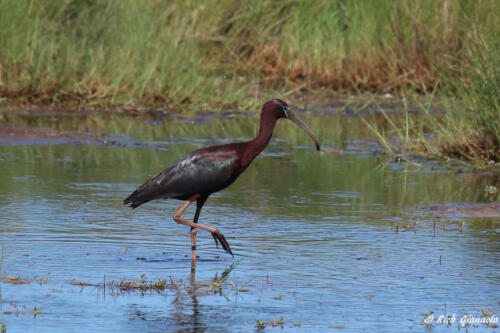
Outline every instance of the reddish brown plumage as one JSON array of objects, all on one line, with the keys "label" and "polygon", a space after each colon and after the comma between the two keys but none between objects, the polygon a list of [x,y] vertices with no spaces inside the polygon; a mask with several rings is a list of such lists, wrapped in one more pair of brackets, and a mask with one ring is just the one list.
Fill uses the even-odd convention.
[{"label": "reddish brown plumage", "polygon": [[[183,200],[188,200],[193,197],[197,202],[197,209],[194,221],[196,223],[203,204],[212,193],[220,191],[234,182],[237,178],[251,163],[258,154],[266,147],[270,140],[277,120],[281,118],[287,118],[295,122],[311,136],[319,151],[319,144],[309,127],[299,120],[290,110],[286,103],[278,99],[266,101],[262,109],[260,120],[259,134],[251,141],[206,147],[189,153],[162,172],[152,177],[124,200],[124,204],[129,204],[133,209],[151,200],[173,198]],[[228,253],[232,253],[222,234],[218,235],[212,233],[217,244],[218,240]]]}]

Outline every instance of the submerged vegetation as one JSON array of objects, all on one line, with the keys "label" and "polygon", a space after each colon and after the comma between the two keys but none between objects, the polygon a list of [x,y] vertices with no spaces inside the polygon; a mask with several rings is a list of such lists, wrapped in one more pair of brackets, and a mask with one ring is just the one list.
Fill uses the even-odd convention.
[{"label": "submerged vegetation", "polygon": [[[238,106],[244,108],[260,105],[264,99],[278,95],[283,97],[306,92],[357,93],[390,93],[401,97],[423,96],[443,106],[444,115],[417,126],[396,128],[413,136],[406,148],[423,152],[436,151],[438,155],[466,158],[500,160],[499,151],[500,18],[500,2],[492,0],[426,1],[332,1],[322,0],[273,2],[257,0],[161,1],[84,1],[42,2],[30,0],[11,1],[0,0],[0,104],[25,102],[70,107],[117,107],[130,108],[147,107],[182,110],[212,110]],[[424,135],[423,129],[434,132],[432,139]]]}]

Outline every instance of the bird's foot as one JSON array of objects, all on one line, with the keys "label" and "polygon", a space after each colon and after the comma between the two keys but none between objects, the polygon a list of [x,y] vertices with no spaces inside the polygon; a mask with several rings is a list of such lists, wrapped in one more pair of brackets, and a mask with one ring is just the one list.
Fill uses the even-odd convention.
[{"label": "bird's foot", "polygon": [[223,249],[228,253],[234,257],[234,256],[227,241],[224,236],[220,231],[216,230],[217,231],[212,232],[212,236],[214,239],[217,248],[219,247],[219,243],[220,243]]}]

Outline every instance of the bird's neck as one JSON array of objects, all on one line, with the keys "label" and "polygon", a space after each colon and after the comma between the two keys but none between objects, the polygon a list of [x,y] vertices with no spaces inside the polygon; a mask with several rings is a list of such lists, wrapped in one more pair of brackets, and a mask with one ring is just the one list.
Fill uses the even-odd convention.
[{"label": "bird's neck", "polygon": [[262,151],[268,144],[272,136],[273,132],[277,119],[274,117],[267,117],[264,115],[262,115],[260,121],[260,126],[258,134],[255,138],[247,143],[248,145],[245,153],[244,160],[249,164],[255,157],[259,155]]}]

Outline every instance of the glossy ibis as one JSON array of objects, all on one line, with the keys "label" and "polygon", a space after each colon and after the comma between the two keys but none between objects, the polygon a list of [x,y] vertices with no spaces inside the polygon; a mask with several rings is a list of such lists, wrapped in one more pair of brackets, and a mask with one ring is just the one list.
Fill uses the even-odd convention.
[{"label": "glossy ibis", "polygon": [[[124,204],[129,204],[133,209],[151,200],[172,198],[186,201],[173,217],[174,221],[191,227],[192,261],[196,262],[196,229],[198,228],[209,231],[215,240],[216,246],[220,243],[225,251],[233,255],[229,245],[222,233],[213,227],[205,226],[197,223],[202,208],[207,199],[212,193],[217,192],[225,188],[235,181],[240,174],[245,170],[259,153],[266,147],[270,140],[277,120],[283,118],[291,120],[306,131],[314,141],[319,152],[320,146],[311,129],[291,112],[289,106],[283,101],[279,99],[273,99],[266,102],[263,106],[260,118],[260,127],[258,135],[251,141],[212,146],[199,149],[188,154],[163,171],[152,177],[124,200]],[[193,222],[181,218],[183,211],[196,200],[196,209]]]}]

